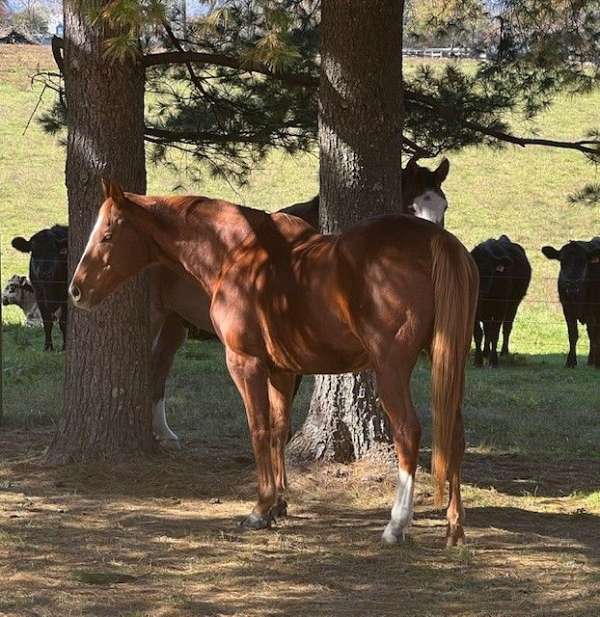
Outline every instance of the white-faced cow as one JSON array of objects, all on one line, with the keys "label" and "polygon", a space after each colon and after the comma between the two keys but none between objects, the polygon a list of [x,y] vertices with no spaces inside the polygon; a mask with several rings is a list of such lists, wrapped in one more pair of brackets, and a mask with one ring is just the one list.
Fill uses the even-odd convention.
[{"label": "white-faced cow", "polygon": [[570,368],[577,366],[576,348],[579,334],[578,329],[578,321],[586,325],[590,341],[590,351],[588,357],[588,364],[600,368],[600,235],[589,241],[570,241],[559,250],[551,246],[542,247],[542,253],[549,259],[559,260],[560,264],[558,280],[558,292],[568,330],[569,347],[565,367]]},{"label": "white-faced cow", "polygon": [[25,315],[25,325],[29,327],[38,326],[42,325],[41,315],[35,297],[35,292],[26,276],[13,275],[8,281],[2,293],[2,303],[4,306],[15,305],[19,307]]},{"label": "white-faced cow", "polygon": [[[531,268],[524,249],[519,245],[512,242],[508,236],[504,235],[497,239],[490,239],[476,246],[471,253],[477,265],[480,276],[479,298],[474,329],[475,351],[475,366],[482,366],[486,356],[491,367],[498,367],[497,348],[501,326],[503,335],[501,355],[507,355],[509,351],[509,340],[515,318],[519,305],[526,294],[531,278]],[[485,339],[482,347],[483,335]]]},{"label": "white-faced cow", "polygon": [[30,254],[29,276],[41,315],[45,334],[45,340],[44,351],[53,351],[52,332],[54,318],[58,315],[59,324],[63,337],[63,350],[66,342],[67,300],[67,262],[68,228],[61,225],[56,225],[49,229],[44,229],[36,233],[28,240],[22,237],[15,237],[12,241],[12,246],[19,251]]}]

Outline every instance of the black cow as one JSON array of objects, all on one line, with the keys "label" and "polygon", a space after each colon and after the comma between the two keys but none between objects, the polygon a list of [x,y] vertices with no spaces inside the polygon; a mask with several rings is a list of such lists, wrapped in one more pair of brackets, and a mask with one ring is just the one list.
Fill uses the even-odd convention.
[{"label": "black cow", "polygon": [[29,270],[30,274],[30,279],[43,322],[45,335],[45,351],[53,351],[52,336],[53,322],[57,314],[63,337],[63,351],[66,343],[67,301],[67,262],[68,228],[61,225],[56,225],[49,229],[43,229],[27,240],[21,237],[15,237],[12,241],[12,246],[19,251],[31,254]]},{"label": "black cow", "polygon": [[[482,366],[484,357],[488,357],[490,367],[498,367],[497,346],[502,325],[503,340],[501,355],[509,354],[509,340],[516,314],[520,303],[527,292],[531,278],[531,268],[524,249],[519,245],[511,241],[505,234],[498,239],[490,239],[476,246],[471,253],[477,265],[480,276],[480,290],[474,330],[475,349],[475,366]],[[485,333],[484,347],[482,350],[482,340]]]},{"label": "black cow", "polygon": [[590,353],[588,357],[588,363],[596,368],[600,368],[600,246],[596,246],[589,252],[587,263],[587,272],[584,285],[584,300],[588,309],[586,318],[589,337],[590,339]]},{"label": "black cow", "polygon": [[578,328],[578,321],[586,325],[590,341],[590,351],[587,364],[600,368],[600,236],[588,241],[570,241],[559,250],[551,246],[542,247],[542,253],[549,259],[556,259],[561,263],[558,279],[558,292],[568,330],[569,348],[565,366],[571,368],[577,365],[576,347],[579,335]]}]

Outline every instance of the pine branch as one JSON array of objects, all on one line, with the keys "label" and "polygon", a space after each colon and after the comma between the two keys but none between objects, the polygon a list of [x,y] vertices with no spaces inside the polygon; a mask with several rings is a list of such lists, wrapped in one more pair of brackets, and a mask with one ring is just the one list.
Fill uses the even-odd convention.
[{"label": "pine branch", "polygon": [[[173,130],[147,126],[144,131],[147,140],[155,143],[168,144],[176,142],[181,143],[198,144],[203,142],[215,144],[240,143],[264,145],[267,143],[264,135],[237,133],[233,133],[229,135],[220,135],[211,131]],[[288,137],[293,138],[298,137],[293,132],[277,131],[277,137],[281,139]]]},{"label": "pine branch", "polygon": [[405,89],[405,101],[410,105],[436,113],[453,120],[458,120],[463,127],[474,132],[489,136],[496,140],[524,147],[531,145],[573,150],[596,157],[600,156],[600,140],[563,141],[540,138],[531,138],[519,136],[505,132],[493,127],[485,126],[481,124],[458,118],[455,110],[440,103],[431,97]]},{"label": "pine branch", "polygon": [[[531,145],[572,150],[597,158],[600,154],[600,140],[591,140],[567,141],[524,137],[505,132],[493,127],[461,119],[453,108],[448,107],[431,97],[413,91],[405,86],[404,97],[407,107],[426,109],[458,122],[466,129],[492,138],[499,141],[523,147]],[[319,78],[307,73],[296,73],[288,71],[273,71],[262,63],[254,60],[247,60],[225,54],[185,51],[173,51],[148,54],[143,57],[144,67],[197,63],[230,68],[242,71],[258,73],[289,85],[316,89],[319,85]],[[63,45],[62,39],[53,36],[52,48],[57,64],[62,72],[62,57],[59,51]],[[409,147],[416,150],[417,144],[410,144]],[[181,134],[189,136],[189,131]],[[424,155],[426,151],[419,147]],[[218,138],[213,134],[213,139]]]},{"label": "pine branch", "polygon": [[244,59],[224,54],[209,53],[189,51],[181,52],[163,52],[148,54],[143,57],[143,63],[145,67],[192,63],[207,64],[235,69],[247,72],[253,72],[265,75],[273,79],[295,86],[314,88],[318,88],[319,78],[310,74],[296,73],[281,70],[273,71],[262,63],[255,60]]}]

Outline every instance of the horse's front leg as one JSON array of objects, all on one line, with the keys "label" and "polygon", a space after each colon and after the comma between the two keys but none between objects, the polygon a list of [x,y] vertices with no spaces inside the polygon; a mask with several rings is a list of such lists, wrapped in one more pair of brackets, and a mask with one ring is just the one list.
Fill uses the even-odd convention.
[{"label": "horse's front leg", "polygon": [[251,529],[260,529],[270,527],[272,518],[272,509],[276,502],[276,491],[271,453],[271,427],[268,390],[269,372],[263,361],[255,357],[234,352],[229,347],[226,351],[227,367],[239,391],[245,405],[257,470],[258,500],[250,515],[242,522],[242,526]]},{"label": "horse's front leg", "polygon": [[296,390],[297,379],[295,375],[283,373],[271,373],[269,380],[269,393],[271,424],[271,454],[273,465],[277,495],[277,499],[272,512],[274,518],[287,515],[287,503],[284,496],[287,489],[287,481],[285,465],[285,447],[289,438],[290,424],[290,411],[292,400]]}]

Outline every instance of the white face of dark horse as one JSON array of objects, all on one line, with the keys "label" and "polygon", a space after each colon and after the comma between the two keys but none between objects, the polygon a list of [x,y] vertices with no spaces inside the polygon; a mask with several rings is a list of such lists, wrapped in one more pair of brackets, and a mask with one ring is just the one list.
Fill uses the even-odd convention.
[{"label": "white face of dark horse", "polygon": [[449,206],[444,193],[440,190],[431,189],[416,197],[410,206],[416,217],[424,219],[436,224],[443,226],[445,212]]},{"label": "white face of dark horse", "polygon": [[402,176],[404,202],[408,211],[418,217],[444,227],[444,217],[449,204],[441,187],[449,171],[449,162],[445,158],[433,172],[427,168],[419,166],[414,158],[409,161]]}]

